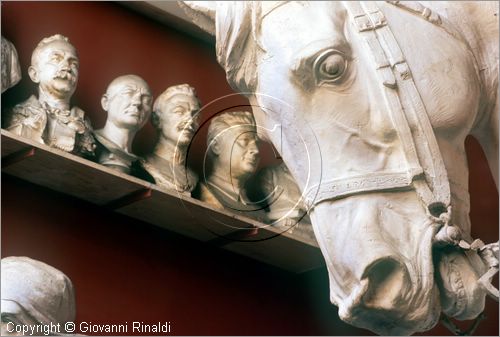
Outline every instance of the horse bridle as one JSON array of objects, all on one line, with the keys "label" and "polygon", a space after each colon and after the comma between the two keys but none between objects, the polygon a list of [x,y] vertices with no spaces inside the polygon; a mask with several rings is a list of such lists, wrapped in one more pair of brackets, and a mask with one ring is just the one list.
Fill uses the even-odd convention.
[{"label": "horse bridle", "polygon": [[[438,219],[444,219],[442,213],[449,213],[450,201],[450,188],[446,169],[428,115],[417,88],[413,80],[411,72],[399,45],[386,21],[384,14],[379,9],[376,2],[345,1],[344,5],[350,17],[372,55],[378,77],[382,84],[388,110],[392,121],[402,145],[407,163],[407,169],[403,171],[386,171],[325,181],[308,189],[305,195],[305,201],[311,208],[324,201],[339,199],[355,194],[377,191],[407,189],[414,188],[431,215]],[[432,12],[426,9],[424,17],[434,22],[443,22],[436,19]]]},{"label": "horse bridle", "polygon": [[[429,117],[402,51],[382,12],[375,1],[343,1],[344,6],[372,56],[375,63],[377,76],[381,83],[388,111],[403,147],[408,167],[406,171],[387,171],[325,181],[306,190],[304,199],[310,210],[321,202],[336,200],[357,194],[378,191],[389,191],[414,189],[422,202],[432,223],[441,227],[435,236],[436,243],[456,246],[462,249],[476,251],[489,269],[478,281],[491,297],[498,301],[499,291],[491,283],[491,279],[498,271],[498,242],[487,246],[480,240],[476,240],[471,243],[464,240],[458,227],[450,223],[452,209],[451,207],[450,186],[446,169]],[[465,39],[452,25],[436,13],[414,1],[386,1],[391,4],[415,14],[419,14],[422,18],[440,27],[453,37],[470,48]]]}]

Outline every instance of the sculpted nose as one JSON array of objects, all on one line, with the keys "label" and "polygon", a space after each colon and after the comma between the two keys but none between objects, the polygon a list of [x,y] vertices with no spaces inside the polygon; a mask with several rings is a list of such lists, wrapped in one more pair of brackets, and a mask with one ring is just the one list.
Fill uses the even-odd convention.
[{"label": "sculpted nose", "polygon": [[64,60],[59,66],[59,72],[63,72],[70,73],[72,72],[68,62],[64,62]]},{"label": "sculpted nose", "polygon": [[257,155],[259,154],[259,150],[257,144],[253,142],[252,141],[249,145],[248,152],[253,155]]},{"label": "sculpted nose", "polygon": [[141,104],[141,95],[138,93],[137,93],[133,95],[131,99],[131,104],[136,106],[140,106]]},{"label": "sculpted nose", "polygon": [[70,66],[70,62],[69,58],[64,58],[59,64],[60,69],[62,69],[68,71],[72,68]]},{"label": "sculpted nose", "polygon": [[385,257],[375,261],[365,270],[365,276],[368,280],[368,289],[363,297],[363,301],[366,307],[391,311],[404,301],[404,295],[408,293],[409,279],[408,273],[406,267],[396,259],[391,257]]}]

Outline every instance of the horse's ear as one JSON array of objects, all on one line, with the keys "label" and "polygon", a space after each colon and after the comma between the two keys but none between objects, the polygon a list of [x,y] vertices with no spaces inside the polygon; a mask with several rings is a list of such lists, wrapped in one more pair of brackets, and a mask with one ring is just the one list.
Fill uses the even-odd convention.
[{"label": "horse's ear", "polygon": [[193,22],[195,24],[205,31],[214,36],[215,36],[215,31],[216,1],[178,1],[179,5]]}]

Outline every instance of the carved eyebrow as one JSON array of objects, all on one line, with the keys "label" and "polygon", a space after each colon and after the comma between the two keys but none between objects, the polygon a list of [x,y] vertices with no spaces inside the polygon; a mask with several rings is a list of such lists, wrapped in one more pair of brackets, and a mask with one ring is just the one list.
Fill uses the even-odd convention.
[{"label": "carved eyebrow", "polygon": [[[69,53],[61,50],[52,50],[49,55],[52,56],[56,55],[59,56],[65,56]],[[78,57],[76,56],[71,56],[67,58],[70,60],[77,60],[78,62]]]},{"label": "carved eyebrow", "polygon": [[64,53],[60,51],[56,50],[53,51],[48,54],[48,56],[51,60],[52,59],[56,57],[58,58],[62,58],[64,57]]},{"label": "carved eyebrow", "polygon": [[172,102],[168,102],[176,106],[181,106],[185,109],[188,110],[192,110],[196,109],[198,110],[200,109],[199,104],[193,102],[188,99],[189,100],[184,100],[180,99],[180,100]]},{"label": "carved eyebrow", "polygon": [[351,55],[351,50],[350,46],[345,39],[328,39],[324,40],[318,40],[311,43],[302,48],[292,60],[291,67],[291,71],[296,71],[302,68],[303,65],[312,59],[316,57],[322,52],[329,49],[336,50],[341,52],[348,57],[352,56]]},{"label": "carved eyebrow", "polygon": [[328,50],[336,50],[343,54],[347,59],[351,59],[351,48],[345,39],[324,39],[315,41],[307,45],[298,52],[292,60],[289,71],[292,76],[292,80],[298,83],[305,88],[312,89],[315,85],[315,79],[313,71],[313,66],[315,61],[319,55]]},{"label": "carved eyebrow", "polygon": [[130,90],[135,92],[139,92],[141,95],[142,96],[151,96],[151,95],[148,91],[148,90],[143,87],[130,84],[128,84],[124,86],[122,90],[124,91],[126,90]]},{"label": "carved eyebrow", "polygon": [[133,91],[131,90],[136,91],[137,91],[138,88],[134,86],[130,85],[125,85],[121,90],[123,91],[128,90]]},{"label": "carved eyebrow", "polygon": [[152,96],[145,88],[139,87],[133,84],[126,84],[122,86],[115,88],[110,92],[105,93],[111,98],[112,98],[118,95],[127,93],[135,92],[133,93],[139,92],[142,98],[144,96],[149,98],[153,97]]},{"label": "carved eyebrow", "polygon": [[190,104],[187,102],[175,102],[174,105],[174,110],[181,108],[186,112],[190,108]]}]

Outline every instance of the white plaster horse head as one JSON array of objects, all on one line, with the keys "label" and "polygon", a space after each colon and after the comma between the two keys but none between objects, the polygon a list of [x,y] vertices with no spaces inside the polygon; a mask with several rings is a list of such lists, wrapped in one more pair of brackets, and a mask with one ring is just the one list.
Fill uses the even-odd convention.
[{"label": "white plaster horse head", "polygon": [[195,23],[215,36],[218,60],[225,70],[229,84],[249,97],[257,123],[267,131],[280,124],[282,133],[269,132],[267,136],[274,144],[297,181],[309,206],[315,234],[329,270],[331,302],[338,305],[340,318],[352,324],[382,334],[409,334],[430,329],[437,323],[441,312],[459,319],[472,319],[482,312],[487,291],[482,275],[496,264],[492,251],[476,241],[471,250],[467,161],[464,148],[465,136],[473,133],[481,142],[497,182],[498,162],[498,3],[429,3],[425,6],[416,2],[280,2],[187,2],[182,5]]}]

